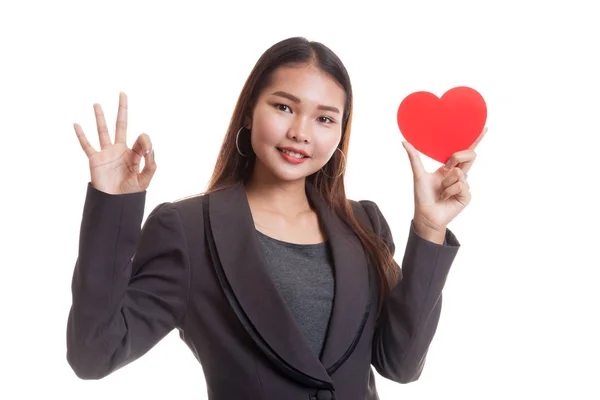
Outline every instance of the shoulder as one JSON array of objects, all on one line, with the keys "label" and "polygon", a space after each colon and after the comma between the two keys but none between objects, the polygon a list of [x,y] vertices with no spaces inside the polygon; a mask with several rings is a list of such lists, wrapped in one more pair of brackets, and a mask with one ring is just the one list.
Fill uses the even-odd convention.
[{"label": "shoulder", "polygon": [[389,225],[380,208],[377,203],[371,200],[350,200],[356,218],[363,221],[369,221],[362,223],[370,227],[373,232],[384,240],[388,246],[393,247],[394,239]]},{"label": "shoulder", "polygon": [[354,214],[359,218],[362,216],[368,218],[370,223],[372,226],[374,231],[380,234],[384,232],[390,230],[386,220],[377,203],[371,200],[349,200],[350,203],[353,209]]},{"label": "shoulder", "polygon": [[207,195],[206,193],[202,193],[198,194],[192,195],[177,199],[172,201],[171,204],[177,209],[185,212],[185,210],[196,210],[202,208],[202,204],[204,200]]},{"label": "shoulder", "polygon": [[198,194],[178,199],[159,205],[161,212],[175,214],[179,220],[184,229],[188,234],[192,234],[198,230],[198,228],[203,227],[204,225],[203,200],[208,196],[205,194]]},{"label": "shoulder", "polygon": [[362,223],[367,226],[373,233],[383,240],[388,247],[393,252],[395,248],[394,239],[390,228],[386,220],[377,203],[371,200],[349,200],[354,212],[355,217],[361,221],[367,221]]},{"label": "shoulder", "polygon": [[163,201],[155,206],[148,215],[147,221],[159,221],[175,223],[179,225],[186,225],[186,221],[195,220],[193,221],[198,222],[197,218],[202,219],[202,199],[204,198],[204,194],[200,194],[169,201]]}]

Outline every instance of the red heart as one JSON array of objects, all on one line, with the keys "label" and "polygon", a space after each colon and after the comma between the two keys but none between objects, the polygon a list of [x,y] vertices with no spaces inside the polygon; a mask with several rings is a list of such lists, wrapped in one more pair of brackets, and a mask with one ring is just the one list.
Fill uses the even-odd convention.
[{"label": "red heart", "polygon": [[487,116],[487,108],[483,97],[476,91],[468,87],[456,87],[449,90],[440,98],[431,93],[422,91],[410,94],[402,101],[398,109],[397,116],[398,125],[403,137],[419,151],[429,157],[445,164],[452,154],[459,151],[468,149],[480,135],[484,128]]}]

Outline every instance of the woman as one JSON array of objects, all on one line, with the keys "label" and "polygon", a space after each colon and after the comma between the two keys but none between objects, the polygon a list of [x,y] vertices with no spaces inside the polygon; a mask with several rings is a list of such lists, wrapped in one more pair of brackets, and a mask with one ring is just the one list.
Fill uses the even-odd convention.
[{"label": "woman", "polygon": [[[150,138],[142,133],[130,149],[126,146],[127,97],[121,93],[114,140],[112,144],[100,105],[94,105],[101,151],[93,150],[79,125],[74,129],[89,160],[91,173],[82,219],[79,253],[73,277],[73,304],[69,315],[67,360],[81,379],[100,379],[143,355],[175,328],[203,366],[209,399],[378,399],[372,366],[384,377],[404,384],[418,379],[439,319],[442,287],[460,244],[446,226],[470,202],[466,173],[476,157],[472,148],[455,154],[445,167],[432,174],[425,172],[415,148],[404,142],[414,173],[415,208],[402,269],[394,262],[394,243],[386,221],[374,201],[347,201],[343,180],[352,113],[352,90],[347,72],[339,58],[324,45],[293,37],[275,44],[261,56],[242,89],[206,194],[157,205],[141,228],[146,191],[157,168]],[[139,172],[142,156],[146,165]]]}]

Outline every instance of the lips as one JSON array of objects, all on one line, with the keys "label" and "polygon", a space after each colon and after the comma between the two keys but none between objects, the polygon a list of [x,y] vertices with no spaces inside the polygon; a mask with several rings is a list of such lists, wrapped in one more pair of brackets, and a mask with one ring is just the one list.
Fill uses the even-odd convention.
[{"label": "lips", "polygon": [[289,150],[289,148],[278,148],[278,150],[282,158],[287,162],[291,164],[297,165],[303,163],[311,157],[306,156],[304,152],[298,152]]},{"label": "lips", "polygon": [[294,157],[300,159],[306,158],[310,158],[310,156],[304,151],[303,150],[290,147],[281,147],[283,148],[278,148],[279,151],[292,157]]}]

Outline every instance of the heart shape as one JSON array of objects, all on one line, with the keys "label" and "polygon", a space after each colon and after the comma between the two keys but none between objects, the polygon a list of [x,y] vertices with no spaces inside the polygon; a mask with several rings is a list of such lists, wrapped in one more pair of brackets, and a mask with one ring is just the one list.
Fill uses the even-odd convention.
[{"label": "heart shape", "polygon": [[445,164],[453,153],[467,149],[475,142],[482,132],[487,118],[487,108],[484,99],[476,90],[463,86],[450,89],[439,98],[430,92],[423,91],[415,92],[405,97],[399,106],[397,114],[398,126],[404,138],[420,152],[433,159]]}]

